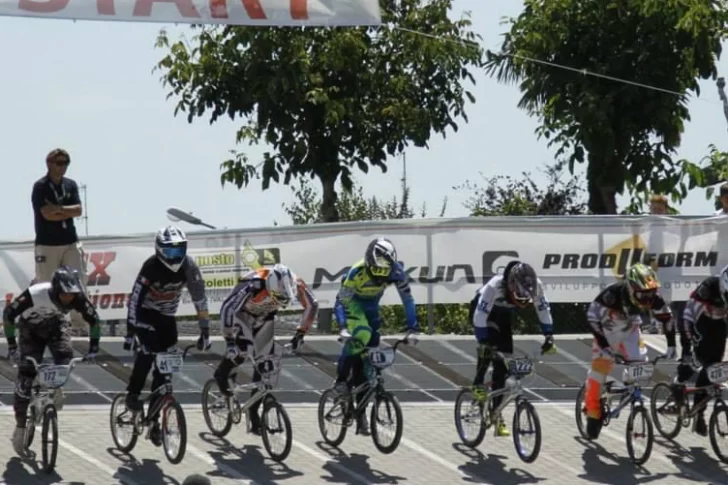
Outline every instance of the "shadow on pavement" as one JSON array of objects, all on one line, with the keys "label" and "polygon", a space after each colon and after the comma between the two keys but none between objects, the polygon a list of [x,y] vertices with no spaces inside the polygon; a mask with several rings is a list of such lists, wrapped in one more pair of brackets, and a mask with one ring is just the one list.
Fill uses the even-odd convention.
[{"label": "shadow on pavement", "polygon": [[[656,437],[655,443],[668,451],[664,455],[673,462],[674,466],[682,472],[678,476],[690,481],[700,481],[694,475],[699,474],[709,479],[724,482],[728,481],[728,466],[722,465],[718,459],[712,452],[705,448],[697,447],[686,448],[676,442]],[[710,446],[706,437],[706,447]]]},{"label": "shadow on pavement", "polygon": [[[11,485],[17,484],[18,485],[24,484],[33,485],[48,485],[62,482],[63,478],[55,471],[49,474],[42,471],[38,462],[33,459],[24,460],[18,457],[11,457],[6,464],[6,468],[1,476],[2,482]],[[69,485],[87,485],[83,482],[65,482]],[[29,470],[26,466],[31,467]]]},{"label": "shadow on pavement", "polygon": [[139,461],[131,454],[124,453],[115,448],[107,448],[107,453],[122,463],[118,469],[115,478],[123,480],[125,477],[132,480],[139,485],[150,485],[154,484],[165,485],[181,485],[176,479],[165,474],[159,466],[160,461],[146,458]]},{"label": "shadow on pavement", "polygon": [[[257,485],[272,485],[291,478],[302,476],[302,472],[292,469],[286,464],[273,461],[261,447],[256,445],[244,445],[243,448],[238,448],[226,439],[217,437],[208,432],[201,432],[197,435],[204,441],[216,447],[219,450],[207,452],[218,465],[224,465],[240,472],[240,474],[254,480]],[[230,476],[221,469],[220,470],[207,474],[211,476],[235,478]]]},{"label": "shadow on pavement", "polygon": [[[394,485],[407,480],[406,477],[389,475],[381,471],[372,469],[367,462],[368,456],[356,453],[348,454],[337,448],[331,446],[322,441],[317,441],[315,445],[333,460],[322,465],[322,468],[331,475],[329,476],[322,475],[321,478],[327,482],[341,484],[359,484],[363,481],[370,484],[390,484]],[[345,473],[348,471],[353,473],[351,474]],[[351,476],[354,474],[358,476]]]},{"label": "shadow on pavement", "polygon": [[649,471],[649,461],[643,466],[637,466],[628,458],[625,446],[623,456],[608,451],[595,441],[588,441],[577,435],[574,440],[585,447],[582,457],[584,464],[584,474],[579,475],[579,478],[595,483],[627,485],[633,485],[650,483],[674,475],[667,473],[660,473],[654,474]]},{"label": "shadow on pavement", "polygon": [[537,477],[530,473],[522,469],[515,467],[508,469],[504,461],[506,457],[501,455],[489,454],[487,456],[477,449],[470,448],[461,443],[457,442],[452,444],[453,448],[458,452],[471,460],[458,468],[469,477],[463,477],[463,481],[477,483],[482,483],[485,479],[490,483],[501,485],[516,485],[537,483],[546,479]]}]

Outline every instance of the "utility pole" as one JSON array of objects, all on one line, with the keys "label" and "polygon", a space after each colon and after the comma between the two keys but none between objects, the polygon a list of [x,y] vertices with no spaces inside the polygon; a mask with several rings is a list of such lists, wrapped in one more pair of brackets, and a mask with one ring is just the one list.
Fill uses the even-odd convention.
[{"label": "utility pole", "polygon": [[79,187],[83,194],[83,209],[82,216],[79,218],[84,220],[85,228],[85,235],[88,236],[88,216],[87,193],[87,185],[82,183]]},{"label": "utility pole", "polygon": [[719,77],[716,82],[718,89],[720,98],[723,104],[724,115],[728,124],[728,98],[725,92],[725,80],[723,77]]}]

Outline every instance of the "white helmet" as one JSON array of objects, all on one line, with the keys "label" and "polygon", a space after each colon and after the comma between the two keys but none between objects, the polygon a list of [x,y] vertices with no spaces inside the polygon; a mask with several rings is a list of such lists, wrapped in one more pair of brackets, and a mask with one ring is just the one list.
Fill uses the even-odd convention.
[{"label": "white helmet", "polygon": [[180,229],[175,226],[168,226],[158,231],[155,240],[155,251],[158,258],[163,264],[173,272],[178,272],[186,258],[187,250],[187,239],[185,233]]},{"label": "white helmet", "polygon": [[367,270],[374,277],[387,278],[390,274],[392,269],[397,262],[397,252],[392,242],[388,239],[383,237],[379,237],[370,242],[365,252],[365,262]]},{"label": "white helmet", "polygon": [[720,293],[723,300],[728,305],[728,266],[723,268],[719,277],[719,283]]},{"label": "white helmet", "polygon": [[295,278],[289,268],[284,265],[279,263],[270,268],[266,280],[266,289],[271,297],[284,307],[288,306],[296,297],[296,289]]}]

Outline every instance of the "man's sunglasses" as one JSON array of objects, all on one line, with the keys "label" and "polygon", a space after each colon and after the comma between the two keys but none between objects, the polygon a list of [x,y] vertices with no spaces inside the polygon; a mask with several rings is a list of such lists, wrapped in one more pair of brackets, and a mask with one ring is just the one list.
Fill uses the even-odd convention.
[{"label": "man's sunglasses", "polygon": [[66,166],[70,165],[70,161],[66,159],[57,159],[53,161],[53,164],[59,167]]}]

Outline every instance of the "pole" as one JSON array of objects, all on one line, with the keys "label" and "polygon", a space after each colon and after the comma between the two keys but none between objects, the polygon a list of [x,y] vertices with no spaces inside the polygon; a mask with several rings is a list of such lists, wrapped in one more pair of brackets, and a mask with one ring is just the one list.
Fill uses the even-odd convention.
[{"label": "pole", "polygon": [[80,187],[83,193],[83,214],[81,218],[84,220],[85,228],[85,235],[88,236],[88,216],[87,193],[87,185],[83,183]]},{"label": "pole", "polygon": [[725,92],[725,80],[723,77],[719,77],[716,82],[718,89],[720,98],[723,104],[724,115],[728,124],[728,98]]}]

